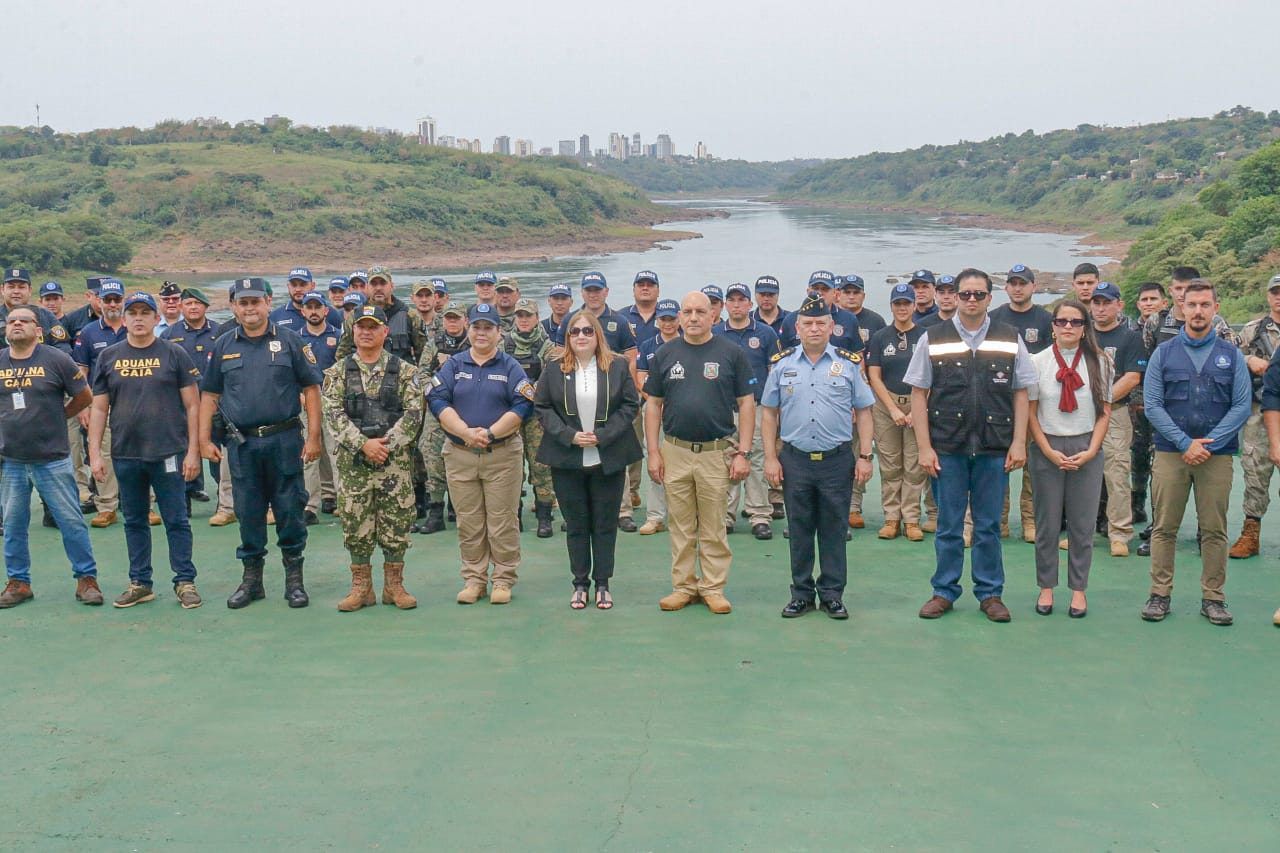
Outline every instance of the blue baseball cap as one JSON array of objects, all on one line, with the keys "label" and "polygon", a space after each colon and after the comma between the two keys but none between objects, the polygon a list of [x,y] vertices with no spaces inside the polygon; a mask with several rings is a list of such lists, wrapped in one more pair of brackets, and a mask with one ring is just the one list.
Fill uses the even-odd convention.
[{"label": "blue baseball cap", "polygon": [[1006,275],[1006,281],[1013,279],[1021,279],[1030,283],[1034,283],[1035,279],[1034,273],[1030,268],[1023,264],[1014,264]]},{"label": "blue baseball cap", "polygon": [[927,269],[919,269],[912,273],[908,283],[913,284],[918,281],[924,282],[930,285],[936,285],[936,278],[933,272]]},{"label": "blue baseball cap", "polygon": [[481,284],[485,284],[496,285],[497,281],[497,277],[495,273],[491,271],[482,271],[476,275],[474,283],[478,285]]},{"label": "blue baseball cap", "polygon": [[100,290],[101,282],[107,277],[103,276],[91,276],[86,278],[86,291],[96,293]]},{"label": "blue baseball cap", "polygon": [[472,324],[478,321],[491,323],[495,325],[499,325],[499,317],[495,306],[485,303],[479,303],[472,306],[468,311],[468,322]]},{"label": "blue baseball cap", "polygon": [[291,270],[288,276],[288,280],[300,280],[310,282],[314,281],[312,273],[308,268],[299,267]]},{"label": "blue baseball cap", "polygon": [[812,273],[809,278],[808,284],[810,287],[819,286],[827,288],[833,288],[835,284],[835,277],[833,273],[823,270],[819,270]]},{"label": "blue baseball cap", "polygon": [[859,276],[855,274],[844,275],[840,286],[841,289],[853,287],[859,290],[865,290],[865,284],[863,279]]},{"label": "blue baseball cap", "polygon": [[656,273],[650,270],[642,270],[636,274],[633,283],[637,284],[643,281],[649,281],[656,285],[659,284],[659,279]]},{"label": "blue baseball cap", "polygon": [[892,288],[890,295],[890,303],[902,301],[909,301],[914,303],[916,296],[914,287],[911,284],[899,283]]},{"label": "blue baseball cap", "polygon": [[339,289],[345,291],[349,285],[347,277],[343,276],[336,276],[331,278],[328,285],[329,290]]},{"label": "blue baseball cap", "polygon": [[[128,296],[124,301],[124,309],[127,311],[132,305],[142,304],[148,306],[154,313],[158,310],[155,300],[151,294],[140,291],[136,291]],[[105,284],[104,282],[104,293],[105,291]]]},{"label": "blue baseball cap", "polygon": [[709,284],[701,288],[700,292],[707,296],[709,300],[724,302],[724,294],[721,288],[713,284]]},{"label": "blue baseball cap", "polygon": [[573,294],[570,284],[553,284],[548,291],[548,297],[567,297],[572,298]]},{"label": "blue baseball cap", "polygon": [[1117,285],[1110,282],[1100,282],[1092,291],[1091,299],[1101,298],[1110,301],[1121,300],[1121,293]]},{"label": "blue baseball cap", "polygon": [[657,302],[655,310],[655,317],[678,317],[680,312],[680,306],[675,300],[669,299],[662,299]]},{"label": "blue baseball cap", "polygon": [[324,294],[320,291],[316,290],[312,290],[303,295],[301,300],[302,304],[306,304],[309,302],[316,302],[326,306],[329,304]]},{"label": "blue baseball cap", "polygon": [[19,282],[31,284],[31,277],[29,271],[23,268],[7,268],[4,277],[4,282]]},{"label": "blue baseball cap", "polygon": [[948,275],[941,275],[936,282],[935,287],[956,287],[956,281],[954,276]]},{"label": "blue baseball cap", "polygon": [[62,286],[56,281],[49,281],[42,284],[39,289],[39,296],[54,295],[65,296]]},{"label": "blue baseball cap", "polygon": [[756,279],[755,284],[755,291],[758,293],[766,293],[777,294],[780,290],[780,286],[778,281],[774,276],[764,275]]},{"label": "blue baseball cap", "polygon": [[751,298],[751,290],[744,283],[734,283],[725,288],[725,294],[726,300],[729,295],[737,294],[746,297],[749,301]]},{"label": "blue baseball cap", "polygon": [[355,271],[348,276],[348,285],[357,279],[366,284],[368,283],[368,274],[366,270],[361,269]]},{"label": "blue baseball cap", "polygon": [[364,304],[367,299],[366,295],[357,291],[353,291],[345,294],[342,301],[343,307],[350,306],[358,307]]},{"label": "blue baseball cap", "polygon": [[601,272],[595,271],[585,273],[582,277],[580,285],[582,289],[603,289],[607,288],[607,283],[605,277]]},{"label": "blue baseball cap", "polygon": [[99,288],[99,294],[103,297],[110,295],[117,295],[123,298],[125,293],[125,288],[123,282],[114,278],[107,277],[101,280]]},{"label": "blue baseball cap", "polygon": [[449,290],[447,282],[442,278],[437,277],[430,280],[433,290],[433,292],[438,293],[448,294]]},{"label": "blue baseball cap", "polygon": [[[266,298],[269,290],[265,279],[258,277],[236,279],[230,287],[230,295],[233,300],[245,296],[253,296]],[[104,281],[104,295],[106,283]]]}]

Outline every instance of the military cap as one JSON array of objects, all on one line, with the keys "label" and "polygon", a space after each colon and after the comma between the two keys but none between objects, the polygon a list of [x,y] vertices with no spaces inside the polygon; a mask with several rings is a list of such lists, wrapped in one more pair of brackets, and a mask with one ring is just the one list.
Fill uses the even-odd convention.
[{"label": "military cap", "polygon": [[184,288],[181,293],[182,300],[189,299],[193,299],[200,302],[206,306],[210,306],[210,301],[206,294],[198,288]]}]

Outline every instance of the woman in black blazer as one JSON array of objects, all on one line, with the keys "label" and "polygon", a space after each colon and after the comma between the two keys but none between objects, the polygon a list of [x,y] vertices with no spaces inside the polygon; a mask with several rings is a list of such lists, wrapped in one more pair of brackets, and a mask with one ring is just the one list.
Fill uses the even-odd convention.
[{"label": "woman in black blazer", "polygon": [[613,606],[608,584],[614,570],[618,507],[621,502],[627,466],[644,457],[632,425],[641,402],[626,360],[610,351],[598,319],[588,311],[581,311],[570,318],[563,359],[543,370],[536,389],[535,406],[545,434],[535,458],[550,467],[555,492],[565,523],[574,591],[569,605],[574,609],[585,609],[592,579],[596,586],[596,607],[605,611]]}]

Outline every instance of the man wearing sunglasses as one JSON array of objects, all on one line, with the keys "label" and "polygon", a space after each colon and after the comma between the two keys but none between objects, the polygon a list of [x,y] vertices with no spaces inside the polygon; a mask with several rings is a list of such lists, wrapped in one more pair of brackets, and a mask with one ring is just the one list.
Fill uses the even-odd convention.
[{"label": "man wearing sunglasses", "polygon": [[992,285],[990,277],[980,270],[966,269],[956,276],[959,309],[953,320],[930,326],[916,348],[904,379],[912,388],[912,411],[921,467],[936,480],[936,497],[939,513],[935,547],[937,566],[932,579],[933,595],[919,611],[920,618],[937,619],[949,611],[960,596],[964,557],[962,534],[966,507],[971,509],[974,529],[971,569],[975,595],[989,621],[1008,622],[1011,617],[1002,600],[1004,573],[999,532],[1000,507],[1010,471],[1025,464],[1028,405],[1026,387],[1038,380],[1036,370],[1016,329],[1006,324],[992,322],[987,313]]}]

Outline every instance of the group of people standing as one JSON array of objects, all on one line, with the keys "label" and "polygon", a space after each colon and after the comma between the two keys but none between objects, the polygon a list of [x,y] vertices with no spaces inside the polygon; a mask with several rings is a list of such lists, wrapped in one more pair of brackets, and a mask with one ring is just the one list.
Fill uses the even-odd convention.
[{"label": "group of people standing", "polygon": [[[936,568],[921,618],[940,618],[960,599],[964,551],[971,547],[974,592],[988,620],[1007,621],[1001,539],[1010,535],[1008,473],[1025,467],[1018,501],[1024,540],[1035,543],[1039,613],[1052,614],[1061,549],[1067,552],[1070,616],[1083,618],[1095,530],[1108,537],[1111,556],[1125,557],[1151,481],[1152,519],[1138,552],[1152,555],[1152,587],[1142,617],[1156,622],[1170,612],[1175,534],[1194,488],[1203,561],[1201,611],[1213,624],[1231,624],[1224,595],[1231,460],[1244,429],[1246,485],[1261,484],[1262,496],[1246,494],[1246,528],[1233,550],[1256,551],[1270,468],[1280,457],[1280,373],[1270,366],[1280,334],[1280,275],[1271,284],[1272,315],[1247,326],[1239,344],[1219,314],[1214,286],[1187,267],[1138,290],[1138,319],[1125,318],[1120,291],[1086,263],[1074,270],[1071,295],[1047,307],[1035,303],[1035,273],[1017,264],[1003,277],[1008,304],[989,311],[996,283],[977,268],[946,277],[921,269],[890,290],[890,321],[867,308],[862,278],[816,271],[797,310],[781,310],[774,276],[663,300],[656,272],[640,271],[633,282],[634,305],[614,311],[602,273],[583,275],[577,311],[569,285],[551,287],[546,319],[513,279],[481,272],[470,305],[454,302],[443,279],[417,281],[405,303],[382,266],[331,279],[327,296],[304,267],[290,271],[286,304],[272,311],[270,284],[261,278],[238,279],[228,291],[234,320],[220,326],[204,316],[210,301],[200,290],[167,284],[157,299],[110,278],[91,279],[82,318],[61,314],[61,286],[45,284],[35,307],[26,270],[6,269],[1,316],[10,347],[0,352],[0,450],[8,582],[0,608],[32,598],[26,533],[33,485],[45,502],[47,524],[60,528],[82,602],[103,603],[82,509],[101,527],[124,515],[131,584],[114,603],[122,608],[153,600],[149,526],[165,524],[177,600],[198,607],[189,518],[191,501],[205,499],[202,458],[217,465],[220,501],[210,524],[240,523],[242,581],[227,603],[237,609],[263,597],[268,523],[275,522],[290,607],[308,605],[302,570],[308,528],[320,512],[339,515],[353,578],[342,611],[374,605],[373,552],[383,550],[383,602],[407,609],[417,604],[403,583],[411,532],[436,533],[456,517],[463,584],[457,602],[509,602],[518,577],[524,493],[531,490],[538,537],[554,536],[553,508],[560,507],[571,569],[571,608],[609,609],[618,532],[671,533],[672,589],[659,605],[673,611],[700,601],[716,614],[731,612],[726,589],[739,506],[756,540],[773,538],[772,520],[786,517],[793,578],[785,618],[817,609],[844,620],[848,531],[864,527],[863,496],[878,457],[885,539],[935,537]],[[635,524],[645,466],[650,481],[643,525]]]}]

